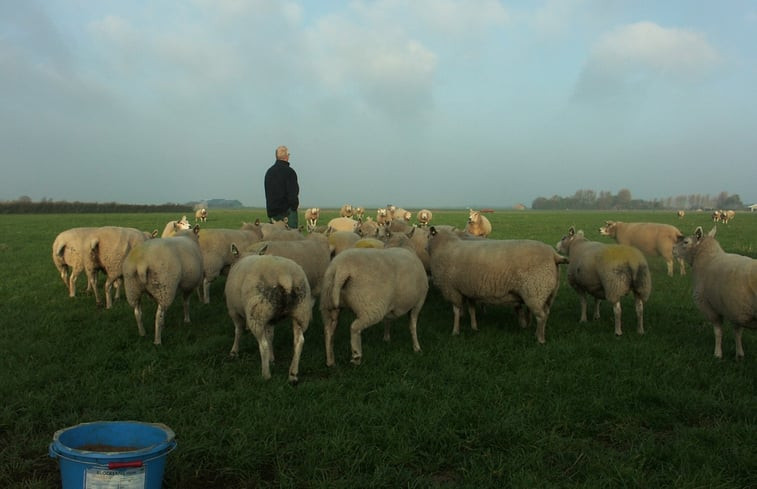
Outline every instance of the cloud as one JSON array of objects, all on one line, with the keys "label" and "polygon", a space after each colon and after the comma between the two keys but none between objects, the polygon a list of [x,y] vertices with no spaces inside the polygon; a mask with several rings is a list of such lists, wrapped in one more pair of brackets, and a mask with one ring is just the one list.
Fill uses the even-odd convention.
[{"label": "cloud", "polygon": [[712,70],[720,62],[721,57],[717,50],[709,44],[703,35],[689,30],[663,27],[651,22],[640,22],[620,27],[603,36],[593,47],[582,71],[575,90],[576,97],[580,99],[589,99],[598,95],[618,95],[631,88],[640,86],[652,81],[665,81],[677,83],[698,79]]}]

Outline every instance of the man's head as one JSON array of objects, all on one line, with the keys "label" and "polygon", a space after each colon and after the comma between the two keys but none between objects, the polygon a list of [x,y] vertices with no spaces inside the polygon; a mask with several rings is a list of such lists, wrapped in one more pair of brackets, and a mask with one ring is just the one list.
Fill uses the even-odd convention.
[{"label": "man's head", "polygon": [[282,145],[282,146],[277,147],[276,152],[276,159],[279,160],[288,161],[290,155],[287,147]]}]

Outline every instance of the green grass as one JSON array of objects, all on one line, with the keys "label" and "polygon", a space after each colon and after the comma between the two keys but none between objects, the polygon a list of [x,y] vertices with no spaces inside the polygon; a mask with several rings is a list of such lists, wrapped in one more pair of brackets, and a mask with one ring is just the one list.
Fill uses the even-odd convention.
[{"label": "green grass", "polygon": [[[83,422],[102,420],[136,420],[165,423],[177,433],[178,448],[167,456],[164,487],[173,489],[269,487],[326,488],[399,487],[602,487],[757,488],[757,394],[757,336],[750,330],[744,334],[745,361],[736,362],[731,328],[725,330],[723,361],[713,359],[713,331],[692,304],[690,277],[667,277],[662,258],[650,258],[654,290],[645,310],[646,336],[636,335],[632,301],[624,299],[624,336],[614,337],[611,306],[604,304],[601,321],[580,325],[577,295],[566,285],[565,274],[546,329],[547,345],[537,345],[533,329],[521,330],[511,309],[488,305],[479,312],[480,332],[473,333],[465,316],[460,337],[451,337],[452,311],[432,286],[418,324],[422,354],[413,354],[406,317],[393,322],[391,343],[384,343],[380,324],[363,332],[363,365],[349,364],[349,314],[343,314],[335,341],[337,366],[326,369],[321,318],[316,313],[306,336],[298,386],[287,385],[287,367],[291,358],[291,327],[283,323],[275,336],[276,363],[271,381],[262,381],[257,346],[251,334],[244,335],[238,360],[228,358],[234,328],[226,312],[222,278],[212,284],[209,306],[192,298],[190,326],[182,324],[180,300],[169,309],[161,348],[152,345],[153,302],[145,301],[147,337],[139,337],[132,312],[121,297],[111,310],[98,309],[80,277],[78,296],[70,299],[51,261],[51,243],[59,231],[76,226],[120,225],[159,230],[174,216],[157,214],[79,215],[5,215],[0,218],[0,249],[3,253],[0,316],[0,488],[60,488],[58,463],[47,455],[54,431]],[[599,241],[598,228],[606,219],[669,222],[689,234],[696,225],[712,228],[708,213],[690,213],[681,221],[673,213],[565,212],[498,212],[488,215],[494,226],[493,238],[532,238],[554,245],[572,224]],[[728,225],[719,225],[718,237],[725,250],[755,256],[757,215],[741,213]],[[242,221],[264,216],[260,211],[212,211],[207,227],[238,227]],[[467,212],[434,212],[434,222],[463,225]]]}]

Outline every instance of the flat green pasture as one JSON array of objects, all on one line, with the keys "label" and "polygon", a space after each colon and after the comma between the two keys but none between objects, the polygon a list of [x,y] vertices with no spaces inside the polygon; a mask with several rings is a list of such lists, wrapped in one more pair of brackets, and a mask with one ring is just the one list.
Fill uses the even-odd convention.
[{"label": "flat green pasture", "polygon": [[[161,231],[167,221],[181,216],[163,214],[70,214],[62,215],[1,215],[0,225],[0,488],[60,488],[59,463],[47,455],[54,431],[85,422],[104,420],[135,420],[165,423],[176,432],[179,447],[167,456],[164,487],[171,489],[284,487],[291,488],[573,488],[757,488],[757,331],[744,332],[745,360],[736,362],[731,327],[724,330],[724,360],[713,359],[714,334],[692,303],[690,276],[668,277],[662,258],[650,258],[654,290],[645,310],[646,335],[636,335],[632,299],[623,300],[624,336],[614,336],[611,306],[604,304],[601,321],[579,324],[579,303],[562,270],[562,284],[546,328],[547,344],[538,345],[532,328],[521,330],[512,309],[496,306],[480,307],[478,332],[471,331],[465,316],[459,337],[452,337],[452,309],[432,286],[419,321],[420,354],[413,353],[406,318],[395,320],[390,343],[382,341],[383,328],[379,324],[363,332],[363,365],[349,364],[349,312],[342,315],[335,341],[337,366],[326,368],[321,317],[317,311],[306,335],[298,386],[287,384],[287,369],[293,349],[290,324],[277,326],[273,379],[262,381],[257,343],[249,332],[243,339],[238,359],[228,357],[234,334],[223,296],[223,277],[212,284],[210,305],[191,298],[191,325],[183,325],[180,298],[169,308],[161,347],[152,345],[154,303],[144,300],[146,337],[139,337],[132,311],[122,296],[110,311],[97,307],[81,276],[76,298],[70,298],[51,260],[51,244],[58,233],[70,227],[116,225]],[[696,226],[713,227],[708,213],[689,212],[682,220],[673,213],[497,211],[489,215],[495,239],[530,238],[554,245],[572,224],[592,239],[611,242],[597,233],[604,220],[667,222],[690,234]],[[719,225],[717,236],[725,250],[757,257],[757,214],[739,213],[729,225]],[[262,211],[211,211],[206,226],[233,228],[264,215]],[[434,211],[434,223],[464,226],[468,211]],[[333,210],[323,213],[322,222],[337,215]]]}]

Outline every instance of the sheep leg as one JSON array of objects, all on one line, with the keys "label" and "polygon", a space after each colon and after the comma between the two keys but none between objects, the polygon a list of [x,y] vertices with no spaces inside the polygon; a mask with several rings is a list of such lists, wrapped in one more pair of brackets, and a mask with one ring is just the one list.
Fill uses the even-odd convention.
[{"label": "sheep leg", "polygon": [[92,289],[95,299],[97,305],[100,306],[102,303],[97,288],[97,272],[91,273],[87,272],[88,288],[87,290]]},{"label": "sheep leg", "polygon": [[594,310],[593,319],[595,321],[600,319],[600,311],[601,299],[595,298],[594,304],[595,306]]},{"label": "sheep leg", "polygon": [[530,322],[530,310],[522,304],[520,304],[515,307],[517,315],[519,324],[519,326],[524,329],[527,328]]},{"label": "sheep leg", "polygon": [[739,360],[744,358],[744,352],[742,344],[742,334],[743,328],[739,326],[734,326],[734,334],[736,350],[736,359]]},{"label": "sheep leg", "polygon": [[104,293],[106,301],[106,309],[111,309],[112,307],[112,303],[111,290],[113,286],[114,280],[109,279],[111,278],[106,278],[106,280],[104,286]]},{"label": "sheep leg", "polygon": [[156,312],[155,321],[155,330],[154,345],[160,345],[162,341],[162,329],[164,324],[165,318],[165,310],[162,305],[158,304]]},{"label": "sheep leg", "polygon": [[613,304],[614,319],[615,327],[615,332],[616,336],[621,336],[622,334],[621,320],[622,316],[622,310],[621,305],[619,300]]},{"label": "sheep leg", "polygon": [[546,344],[545,336],[546,322],[548,317],[548,313],[541,309],[537,309],[532,312],[536,318],[536,333],[537,341],[541,344]]},{"label": "sheep leg", "polygon": [[298,382],[299,362],[304,343],[304,331],[303,324],[299,321],[293,319],[293,356],[289,371],[289,382],[292,384],[297,384]]},{"label": "sheep leg", "polygon": [[268,343],[270,347],[269,350],[269,363],[272,364],[275,362],[273,344],[274,334],[274,328],[272,324],[268,324],[265,328],[265,332]]},{"label": "sheep leg", "polygon": [[635,308],[637,319],[637,333],[644,335],[644,318],[643,320],[644,303],[640,297],[635,297]]},{"label": "sheep leg", "polygon": [[270,353],[271,347],[268,341],[265,329],[265,325],[261,325],[256,322],[250,328],[258,343],[261,360],[261,371],[262,377],[266,380],[271,379],[270,366]]},{"label": "sheep leg", "polygon": [[190,299],[192,291],[191,290],[183,293],[183,310],[184,316],[183,321],[187,324],[191,322],[190,317],[189,311],[190,305]]},{"label": "sheep leg", "polygon": [[579,323],[586,323],[587,321],[587,300],[586,295],[585,293],[581,293],[580,295],[579,293],[580,309],[581,313],[579,321]]},{"label": "sheep leg", "polygon": [[454,314],[453,330],[452,334],[455,335],[459,335],[460,333],[460,325],[461,307],[456,305],[453,305],[453,316]]},{"label": "sheep leg", "polygon": [[685,276],[686,274],[685,264],[684,259],[679,257],[677,260],[679,264],[680,276]]},{"label": "sheep leg", "polygon": [[245,323],[243,322],[243,318],[235,314],[231,316],[235,327],[235,333],[234,342],[232,348],[230,352],[230,356],[234,357],[238,356],[238,352],[240,339],[245,327]]},{"label": "sheep leg", "polygon": [[330,367],[335,365],[333,346],[333,339],[336,327],[337,327],[339,313],[339,309],[329,311],[328,321],[324,320],[324,336],[326,355],[326,365]]},{"label": "sheep leg", "polygon": [[383,340],[386,342],[390,342],[391,338],[390,333],[390,329],[391,325],[389,320],[388,318],[384,318],[383,323],[384,321],[384,333]]},{"label": "sheep leg", "polygon": [[114,281],[115,291],[115,298],[116,300],[120,298],[121,289],[123,288],[123,279],[120,277]]},{"label": "sheep leg", "polygon": [[667,272],[668,276],[672,277],[673,275],[673,261],[671,258],[670,260],[666,260],[667,268]]},{"label": "sheep leg", "polygon": [[207,278],[203,278],[202,289],[203,287],[203,301],[205,304],[209,304],[210,300],[210,282]]},{"label": "sheep leg", "polygon": [[472,331],[478,331],[477,321],[476,316],[476,306],[474,302],[469,300],[468,305],[468,311],[470,315],[471,327]]},{"label": "sheep leg", "polygon": [[409,326],[412,340],[413,348],[414,352],[420,352],[421,350],[417,335],[417,321],[420,311],[422,305],[418,306],[412,310],[411,309]]},{"label": "sheep leg", "polygon": [[69,287],[69,297],[75,297],[76,293],[76,283],[78,276],[81,271],[82,270],[72,269],[71,273],[69,276],[68,289]]},{"label": "sheep leg", "polygon": [[134,313],[138,328],[138,332],[140,336],[145,336],[146,332],[143,326],[142,318],[141,301],[140,297],[136,302],[134,309]]},{"label": "sheep leg", "polygon": [[362,338],[361,331],[378,321],[372,321],[368,319],[357,317],[352,323],[350,327],[351,335],[351,363],[355,365],[360,365],[362,358]]},{"label": "sheep leg", "polygon": [[722,327],[722,323],[720,322],[713,321],[713,327],[715,339],[715,343],[714,356],[719,359],[723,358],[722,357],[722,333],[723,335]]}]

